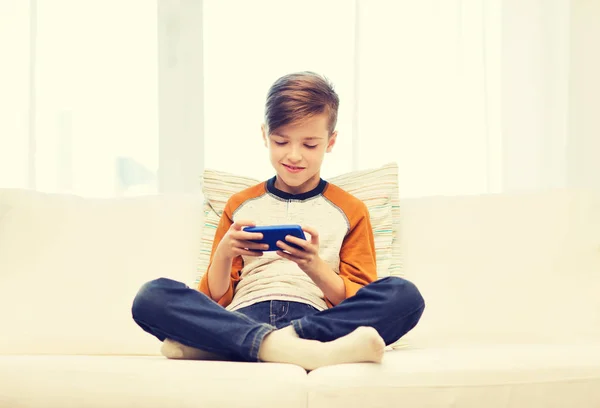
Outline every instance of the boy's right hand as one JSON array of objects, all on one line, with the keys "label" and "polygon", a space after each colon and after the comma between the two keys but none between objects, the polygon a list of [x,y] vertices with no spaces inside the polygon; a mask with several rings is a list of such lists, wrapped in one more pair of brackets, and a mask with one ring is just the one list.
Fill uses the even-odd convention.
[{"label": "boy's right hand", "polygon": [[258,257],[263,255],[263,251],[269,248],[268,244],[262,244],[252,241],[262,239],[263,233],[252,233],[243,231],[242,227],[248,227],[257,225],[254,222],[245,220],[238,220],[233,223],[222,239],[218,246],[216,255],[226,259],[232,259],[240,255]]}]

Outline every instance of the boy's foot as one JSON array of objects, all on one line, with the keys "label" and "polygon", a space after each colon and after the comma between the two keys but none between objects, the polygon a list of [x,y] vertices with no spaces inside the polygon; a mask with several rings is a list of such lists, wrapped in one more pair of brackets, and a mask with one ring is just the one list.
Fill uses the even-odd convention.
[{"label": "boy's foot", "polygon": [[161,353],[166,357],[170,359],[202,360],[222,360],[223,358],[219,355],[185,345],[167,338],[163,342],[161,349]]},{"label": "boy's foot", "polygon": [[349,334],[333,341],[327,342],[302,339],[297,336],[293,326],[288,326],[282,329],[274,331],[265,337],[259,351],[259,359],[263,361],[287,363],[299,365],[309,371],[323,366],[348,363],[370,362],[381,363],[386,344],[373,327],[360,327]]}]

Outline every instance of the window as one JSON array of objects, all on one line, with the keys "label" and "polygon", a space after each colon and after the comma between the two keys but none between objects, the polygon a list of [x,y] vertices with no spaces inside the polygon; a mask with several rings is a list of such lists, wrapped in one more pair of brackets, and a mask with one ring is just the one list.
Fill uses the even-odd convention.
[{"label": "window", "polygon": [[[155,3],[143,0],[93,2],[73,0],[54,0],[28,3],[19,1],[2,2],[2,41],[9,44],[8,72],[1,75],[2,89],[10,89],[1,98],[2,112],[8,112],[8,120],[1,122],[2,186],[27,187],[27,165],[31,162],[37,190],[49,192],[70,192],[86,196],[110,197],[116,195],[156,192],[156,171],[158,166],[157,71],[157,15]],[[30,51],[32,55],[33,89],[30,102],[28,91],[29,85]],[[29,143],[29,103],[32,107],[32,147]],[[36,33],[34,42],[30,44],[29,27],[30,20]]]},{"label": "window", "polygon": [[356,169],[372,168],[391,161],[399,163],[401,196],[481,193],[501,190],[505,162],[500,120],[501,82],[501,6],[486,2],[468,2],[461,0],[422,0],[417,2],[384,0],[308,0],[302,3],[273,0],[205,0],[200,3],[139,0],[93,2],[77,0],[21,1],[0,2],[0,41],[7,63],[2,66],[0,105],[0,187],[33,187],[42,191],[106,197],[172,191],[194,192],[203,166],[263,179],[273,174],[260,132],[267,90],[279,76],[306,69],[328,76],[340,96],[337,144],[325,160],[322,175],[326,178]]}]

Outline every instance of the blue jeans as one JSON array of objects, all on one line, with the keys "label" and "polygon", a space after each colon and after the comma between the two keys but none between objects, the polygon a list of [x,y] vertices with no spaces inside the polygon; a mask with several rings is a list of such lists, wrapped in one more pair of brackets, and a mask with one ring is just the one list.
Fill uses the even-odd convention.
[{"label": "blue jeans", "polygon": [[376,329],[387,345],[395,342],[414,327],[422,315],[425,305],[423,298],[415,285],[404,279],[396,277],[386,277],[361,288],[357,293],[334,307],[321,311],[302,303],[282,301],[265,301],[234,311],[227,310],[202,293],[180,282],[164,278],[160,278],[144,284],[133,301],[132,310],[133,319],[142,329],[163,341],[168,338],[189,346],[217,354],[231,361],[259,361],[258,354],[260,346],[265,336],[274,330],[291,324],[300,338],[323,341],[331,341],[350,333],[360,326],[369,326]]}]

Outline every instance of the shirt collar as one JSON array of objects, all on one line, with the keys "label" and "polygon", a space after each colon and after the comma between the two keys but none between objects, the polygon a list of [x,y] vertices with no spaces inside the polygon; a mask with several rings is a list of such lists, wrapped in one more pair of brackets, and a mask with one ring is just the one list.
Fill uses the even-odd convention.
[{"label": "shirt collar", "polygon": [[277,176],[275,176],[270,179],[266,181],[266,188],[268,192],[282,199],[287,200],[306,200],[314,197],[319,195],[323,193],[328,183],[321,178],[318,185],[313,189],[307,192],[299,194],[293,194],[285,192],[276,188],[275,183]]}]

